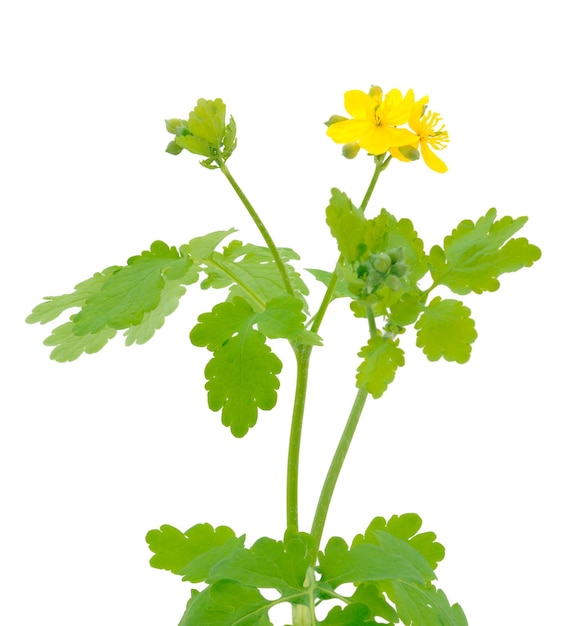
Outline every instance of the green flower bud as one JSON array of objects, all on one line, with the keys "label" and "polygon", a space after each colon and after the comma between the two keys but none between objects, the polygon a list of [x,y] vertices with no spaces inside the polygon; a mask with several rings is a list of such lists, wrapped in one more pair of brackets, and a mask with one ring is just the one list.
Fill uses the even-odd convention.
[{"label": "green flower bud", "polygon": [[398,148],[399,151],[403,156],[411,161],[414,161],[420,159],[420,155],[419,150],[409,145],[403,146]]},{"label": "green flower bud", "polygon": [[359,143],[355,142],[351,142],[353,143],[348,143],[343,146],[342,151],[343,156],[348,159],[352,159],[356,157],[360,149]]},{"label": "green flower bud", "polygon": [[328,127],[336,123],[349,119],[339,115],[332,115],[324,124]]},{"label": "green flower bud", "polygon": [[398,277],[391,274],[391,275],[387,276],[385,280],[384,281],[384,285],[390,289],[394,291],[398,291],[401,287],[401,283]]},{"label": "green flower bud", "polygon": [[182,131],[184,129],[189,133],[187,126],[187,121],[176,118],[165,120],[166,128],[167,132],[176,135],[183,135],[188,134]]},{"label": "green flower bud", "polygon": [[374,269],[375,269],[382,274],[385,274],[390,268],[392,262],[390,256],[384,253],[381,253],[377,255],[376,254],[372,262]]},{"label": "green flower bud", "polygon": [[368,93],[369,96],[379,98],[381,101],[382,97],[382,92],[383,94],[381,87],[373,85],[372,85]]}]

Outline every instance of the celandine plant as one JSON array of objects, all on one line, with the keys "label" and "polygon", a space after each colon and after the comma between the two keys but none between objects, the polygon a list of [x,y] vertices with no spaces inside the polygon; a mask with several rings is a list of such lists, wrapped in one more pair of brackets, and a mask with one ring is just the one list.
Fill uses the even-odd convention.
[{"label": "celandine plant", "polygon": [[[99,350],[122,329],[128,345],[146,343],[176,308],[187,286],[199,281],[202,288],[224,289],[225,300],[200,316],[189,337],[193,345],[206,348],[213,354],[204,371],[209,406],[236,437],[243,437],[256,424],[259,412],[275,407],[282,363],[267,340],[287,339],[297,361],[297,375],[287,462],[286,529],[282,540],[263,537],[249,545],[229,527],[200,523],[183,532],[168,524],[147,534],[152,567],[166,569],[195,584],[179,626],[270,626],[269,610],[285,602],[292,606],[292,625],[358,625],[402,622],[410,626],[466,626],[464,611],[435,586],[435,569],[445,551],[432,532],[421,532],[421,519],[415,513],[376,518],[349,543],[337,536],[323,541],[323,529],[336,482],[368,396],[380,399],[405,361],[399,338],[408,326],[415,325],[417,344],[429,359],[466,363],[477,335],[469,309],[458,299],[433,294],[442,285],[459,296],[499,289],[499,275],[533,265],[541,251],[524,238],[513,238],[527,218],[498,217],[494,208],[474,222],[466,219],[427,253],[411,221],[383,210],[369,218],[365,212],[377,181],[391,163],[423,160],[430,169],[443,174],[448,168],[435,152],[446,147],[449,137],[438,114],[427,111],[428,97],[415,101],[413,92],[390,91],[384,96],[379,86],[366,93],[356,90],[345,93],[345,108],[351,117],[334,116],[327,122],[329,138],[343,145],[343,154],[351,159],[364,149],[374,162],[374,172],[359,207],[341,190],[333,189],[326,211],[327,223],[341,253],[332,271],[309,270],[326,288],[319,310],[311,314],[305,299],[309,289],[291,263],[299,258],[291,248],[279,248],[226,165],[236,146],[236,124],[232,117],[227,123],[224,102],[201,99],[186,119],[167,120],[167,130],[175,136],[166,149],[175,156],[184,150],[200,156],[203,167],[222,171],[264,239],[264,247],[231,239],[234,229],[213,232],[193,239],[176,249],[158,240],[123,266],[111,266],[77,285],[71,294],[46,298],[26,320],[45,324],[70,309],[79,309],[45,340],[55,361],[65,362]],[[323,485],[310,532],[300,530],[298,516],[298,478],[300,445],[311,354],[321,344],[320,329],[329,305],[336,298],[346,298],[354,315],[366,320],[366,341],[358,355],[355,399]]]}]

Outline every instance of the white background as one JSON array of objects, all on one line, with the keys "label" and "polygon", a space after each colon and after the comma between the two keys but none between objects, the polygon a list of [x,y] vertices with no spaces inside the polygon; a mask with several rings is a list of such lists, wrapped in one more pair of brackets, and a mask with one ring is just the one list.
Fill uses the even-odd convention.
[{"label": "white background", "polygon": [[[321,124],[333,113],[343,113],[343,92],[378,85],[430,95],[431,108],[443,115],[452,139],[443,155],[451,171],[439,176],[420,163],[392,165],[381,179],[369,208],[411,217],[428,247],[441,241],[462,218],[476,219],[494,205],[500,214],[530,216],[523,234],[543,249],[543,259],[532,269],[504,277],[499,292],[466,298],[480,332],[469,364],[429,363],[406,333],[407,364],[383,400],[369,402],[336,491],[326,531],[350,539],[375,516],[415,511],[448,549],[438,577],[450,600],[461,602],[472,626],[586,624],[584,569],[586,558],[585,314],[584,310],[586,205],[586,36],[578,2],[346,2],[113,2],[24,1],[4,4],[0,17],[1,99],[2,339],[2,536],[0,624],[171,626],[179,622],[190,587],[171,574],[149,568],[145,532],[167,522],[184,530],[198,522],[229,525],[252,540],[263,534],[279,538],[284,524],[284,484],[293,363],[287,344],[275,346],[285,364],[279,405],[244,440],[235,440],[207,408],[202,372],[208,353],[190,346],[186,336],[198,316],[223,296],[192,287],[176,312],[148,345],[126,349],[120,336],[102,352],[65,365],[52,362],[42,341],[51,329],[24,325],[24,318],[43,296],[66,293],[79,281],[148,247],[155,238],[177,246],[198,235],[235,225],[244,241],[261,242],[222,175],[202,169],[193,155],[168,156],[163,118],[186,116],[199,97],[222,97],[238,123],[239,145],[229,164],[279,243],[297,249],[305,266],[331,269],[337,254],[323,219],[330,187],[339,186],[359,202],[371,175],[371,159],[344,160]],[[354,319],[344,303],[335,303],[322,329],[326,347],[315,351],[302,455],[301,522],[308,529],[327,464],[354,395],[355,355],[366,337],[365,323]],[[309,276],[315,307],[323,289]]]}]

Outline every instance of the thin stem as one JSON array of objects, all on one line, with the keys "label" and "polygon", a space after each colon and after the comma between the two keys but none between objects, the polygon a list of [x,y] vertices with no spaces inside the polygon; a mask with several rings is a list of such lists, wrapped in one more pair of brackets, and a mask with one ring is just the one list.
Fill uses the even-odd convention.
[{"label": "thin stem", "polygon": [[275,261],[283,280],[286,290],[290,295],[294,295],[294,291],[289,278],[285,265],[274,242],[264,224],[248,199],[233,177],[222,159],[217,160],[219,167],[229,182],[247,210],[262,236]]},{"label": "thin stem", "polygon": [[297,363],[297,374],[296,387],[291,426],[288,455],[286,499],[287,503],[287,527],[294,526],[298,531],[298,489],[299,467],[301,437],[308,380],[309,363],[311,352],[311,346],[295,347]]},{"label": "thin stem", "polygon": [[329,507],[337,481],[367,398],[367,391],[363,388],[358,390],[356,397],[347,422],[334,455],[323,485],[312,526],[311,534],[316,541],[317,551],[320,544]]}]

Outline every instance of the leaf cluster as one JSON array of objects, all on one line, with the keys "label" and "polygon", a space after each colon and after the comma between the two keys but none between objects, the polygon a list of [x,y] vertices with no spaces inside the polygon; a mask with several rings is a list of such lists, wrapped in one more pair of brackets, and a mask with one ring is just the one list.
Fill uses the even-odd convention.
[{"label": "leaf cluster", "polygon": [[195,283],[201,278],[201,288],[228,289],[228,299],[201,316],[190,335],[193,345],[207,347],[213,355],[205,370],[209,407],[216,412],[222,410],[222,421],[236,437],[241,437],[257,422],[258,410],[270,410],[276,403],[282,364],[267,343],[267,339],[282,338],[300,344],[319,344],[318,336],[305,329],[307,287],[289,262],[298,258],[294,251],[286,249],[279,250],[296,295],[285,294],[281,275],[268,249],[233,240],[221,252],[216,249],[223,240],[233,233],[233,229],[198,237],[177,249],[157,240],[148,250],[127,260],[127,265],[110,267],[77,285],[72,293],[49,298],[33,309],[26,322],[46,324],[70,309],[76,310],[65,323],[56,327],[44,343],[53,347],[50,358],[62,362],[76,360],[81,354],[97,352],[122,329],[128,345],[146,343],[162,325],[166,317],[175,310],[188,285]]},{"label": "leaf cluster", "polygon": [[[497,290],[500,284],[498,278],[502,274],[531,266],[540,256],[540,250],[526,239],[512,237],[527,222],[525,217],[496,219],[496,209],[491,209],[475,223],[469,220],[462,221],[444,240],[443,246],[434,245],[428,255],[411,221],[405,218],[399,220],[384,209],[375,218],[367,219],[345,194],[334,188],[326,211],[327,223],[337,243],[342,259],[338,266],[337,281],[334,297],[351,297],[351,307],[356,316],[380,318],[382,323],[359,353],[362,360],[357,370],[357,386],[365,389],[376,398],[380,397],[395,377],[397,369],[404,364],[404,355],[397,338],[409,326],[415,326],[417,344],[431,362],[440,359],[462,363],[469,361],[472,344],[477,336],[470,309],[460,300],[438,296],[428,300],[432,291],[442,285],[459,295]],[[321,270],[311,270],[314,276],[327,285],[332,275]],[[420,284],[427,274],[431,284],[425,289]]]},{"label": "leaf cluster", "polygon": [[[468,626],[459,604],[451,605],[443,592],[434,586],[434,570],[444,555],[444,549],[431,532],[419,533],[422,522],[415,513],[389,518],[375,518],[362,535],[357,535],[350,546],[341,537],[332,537],[319,554],[310,535],[288,529],[282,542],[265,537],[245,548],[245,536],[238,537],[227,527],[214,528],[208,524],[198,524],[184,533],[168,525],[149,532],[146,539],[153,554],[150,565],[180,575],[184,581],[206,585],[193,591],[179,626],[216,626],[257,625],[271,626],[270,609],[285,602],[307,614],[309,624],[324,625],[394,624],[400,622],[414,626]],[[325,618],[319,621],[314,610],[320,603],[330,608]],[[271,588],[279,593],[278,599],[268,600],[262,592]],[[350,595],[339,588],[347,583],[353,583],[354,591]]]}]

